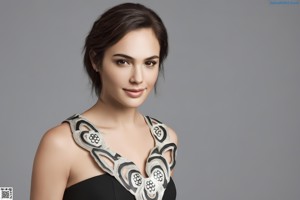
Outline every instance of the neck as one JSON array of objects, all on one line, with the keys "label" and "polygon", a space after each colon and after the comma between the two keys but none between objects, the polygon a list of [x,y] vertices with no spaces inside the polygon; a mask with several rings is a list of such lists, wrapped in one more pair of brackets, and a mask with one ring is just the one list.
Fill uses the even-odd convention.
[{"label": "neck", "polygon": [[142,117],[137,108],[130,108],[118,107],[114,105],[109,104],[103,101],[99,98],[96,104],[84,113],[84,115],[92,121],[94,121],[96,125],[108,127],[128,127],[135,126],[141,118]]}]

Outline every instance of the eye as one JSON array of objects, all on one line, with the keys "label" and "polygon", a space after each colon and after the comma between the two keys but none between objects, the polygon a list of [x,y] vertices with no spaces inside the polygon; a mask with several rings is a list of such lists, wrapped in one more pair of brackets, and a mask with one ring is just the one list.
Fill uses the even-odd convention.
[{"label": "eye", "polygon": [[151,60],[147,61],[146,60],[145,65],[148,67],[153,67],[158,63],[155,61],[149,61]]},{"label": "eye", "polygon": [[120,66],[127,65],[129,65],[129,62],[124,59],[119,59],[115,61],[116,64]]}]

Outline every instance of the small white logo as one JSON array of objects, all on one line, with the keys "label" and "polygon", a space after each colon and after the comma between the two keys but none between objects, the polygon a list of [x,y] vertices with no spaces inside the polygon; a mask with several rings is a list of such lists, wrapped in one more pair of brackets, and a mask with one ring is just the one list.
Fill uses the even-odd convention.
[{"label": "small white logo", "polygon": [[0,200],[13,200],[13,187],[0,187]]}]

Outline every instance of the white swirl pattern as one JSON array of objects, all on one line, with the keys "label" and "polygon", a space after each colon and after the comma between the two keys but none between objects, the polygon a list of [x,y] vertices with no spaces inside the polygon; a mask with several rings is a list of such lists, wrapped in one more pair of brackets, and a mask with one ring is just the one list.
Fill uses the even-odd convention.
[{"label": "white swirl pattern", "polygon": [[[146,168],[146,173],[148,177],[143,177],[136,165],[133,162],[129,161],[118,154],[110,150],[105,144],[102,133],[87,120],[80,115],[76,114],[66,120],[70,125],[75,142],[83,148],[89,151],[101,169],[113,176],[130,192],[135,196],[136,200],[161,200],[168,183],[170,181],[171,171],[174,167],[176,163],[175,159],[177,147],[176,144],[170,142],[167,131],[164,124],[153,118],[146,116],[144,117],[150,129],[151,134],[155,137],[155,146],[151,151],[147,159]],[[170,150],[171,154],[171,160],[170,164],[163,156],[163,153]],[[111,161],[109,164],[107,159]]]}]

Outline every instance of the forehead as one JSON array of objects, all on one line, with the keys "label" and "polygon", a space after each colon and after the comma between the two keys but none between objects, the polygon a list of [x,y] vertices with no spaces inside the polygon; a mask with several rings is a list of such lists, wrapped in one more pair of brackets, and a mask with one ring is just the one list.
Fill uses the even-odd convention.
[{"label": "forehead", "polygon": [[105,54],[108,55],[120,54],[125,54],[134,58],[139,59],[150,57],[155,55],[159,57],[160,47],[159,42],[151,28],[144,28],[140,29],[134,30],[128,33],[115,44],[111,47],[107,49]]}]

